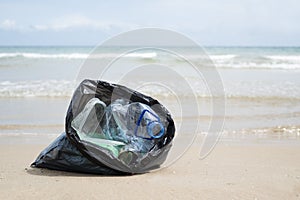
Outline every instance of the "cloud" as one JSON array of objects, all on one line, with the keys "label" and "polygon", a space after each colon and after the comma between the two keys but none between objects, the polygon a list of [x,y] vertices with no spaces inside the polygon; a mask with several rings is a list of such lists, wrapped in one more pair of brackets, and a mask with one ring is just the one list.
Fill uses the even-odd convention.
[{"label": "cloud", "polygon": [[79,15],[67,15],[69,16],[65,16],[52,20],[50,23],[46,24],[31,25],[30,28],[37,31],[62,31],[66,30],[83,29],[90,29],[97,30],[108,31],[113,29],[124,30],[132,29],[138,27],[138,25],[129,23],[125,23],[117,21],[103,21],[91,19],[85,16]]},{"label": "cloud", "polygon": [[5,19],[5,20],[1,22],[0,27],[0,29],[7,30],[13,30],[17,28],[16,23],[14,20],[9,19]]},{"label": "cloud", "polygon": [[121,31],[136,28],[139,26],[136,24],[130,23],[126,23],[119,21],[108,21],[98,20],[92,19],[82,15],[68,15],[64,16],[50,20],[48,23],[40,24],[27,24],[21,25],[17,24],[15,20],[6,19],[0,23],[0,29],[8,31],[30,32],[35,31],[53,31],[57,32],[71,30],[77,30],[81,29],[90,30],[97,30],[104,31],[119,30]]}]

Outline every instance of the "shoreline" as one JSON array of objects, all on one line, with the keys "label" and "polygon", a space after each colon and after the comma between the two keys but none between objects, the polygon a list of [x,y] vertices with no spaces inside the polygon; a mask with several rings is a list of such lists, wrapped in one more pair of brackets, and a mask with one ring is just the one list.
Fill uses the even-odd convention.
[{"label": "shoreline", "polygon": [[[223,130],[220,135],[218,142],[225,144],[256,144],[254,143],[261,144],[272,144],[276,143],[281,144],[300,144],[300,125],[296,126],[283,126],[260,128],[259,130],[258,128],[234,130]],[[48,144],[51,142],[63,132],[64,132],[64,126],[65,125],[61,124],[53,125],[10,125],[0,126],[0,145],[11,144]],[[194,136],[203,140],[207,134],[207,132],[201,132],[196,134]],[[189,138],[191,137],[189,131],[185,132]],[[178,135],[178,133],[174,136]]]}]

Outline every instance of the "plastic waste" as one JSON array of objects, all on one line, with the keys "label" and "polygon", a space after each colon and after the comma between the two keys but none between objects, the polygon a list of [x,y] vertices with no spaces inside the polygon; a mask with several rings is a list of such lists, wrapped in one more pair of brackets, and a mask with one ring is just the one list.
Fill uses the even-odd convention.
[{"label": "plastic waste", "polygon": [[110,151],[113,156],[117,157],[121,154],[120,159],[128,164],[138,158],[137,152],[141,155],[148,152],[154,145],[153,139],[162,137],[165,131],[157,114],[147,105],[137,102],[132,103],[126,102],[122,99],[118,99],[113,102],[107,107],[106,107],[105,103],[96,98],[92,98],[87,103],[84,108],[71,123],[72,127],[76,130],[81,140],[93,143],[102,147]]},{"label": "plastic waste", "polygon": [[162,137],[165,131],[160,119],[158,115],[148,106],[144,104],[137,102],[135,102],[130,104],[129,103],[126,115],[127,121],[127,128],[133,132],[135,136],[150,140]]},{"label": "plastic waste", "polygon": [[72,127],[76,130],[81,140],[84,137],[92,137],[105,138],[105,136],[103,135],[98,135],[101,134],[101,127],[99,123],[102,119],[105,112],[106,104],[97,98],[93,98],[88,101],[83,109],[74,119],[71,123]]},{"label": "plastic waste", "polygon": [[150,97],[121,85],[113,84],[97,80],[84,80],[77,88],[74,93],[66,115],[65,128],[65,132],[52,143],[43,151],[39,155],[32,165],[32,167],[40,167],[59,170],[103,174],[107,175],[114,174],[123,174],[144,173],[159,168],[166,159],[169,151],[171,147],[175,132],[175,126],[170,114],[166,108],[156,100]]}]

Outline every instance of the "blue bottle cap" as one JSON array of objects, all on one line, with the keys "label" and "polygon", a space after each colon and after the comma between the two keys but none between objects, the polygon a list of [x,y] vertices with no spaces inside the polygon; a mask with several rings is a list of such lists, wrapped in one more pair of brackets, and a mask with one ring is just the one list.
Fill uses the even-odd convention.
[{"label": "blue bottle cap", "polygon": [[[152,121],[148,123],[147,126],[147,132],[149,136],[153,139],[155,139],[159,138],[163,136],[165,129],[164,131],[164,126],[158,121]],[[154,134],[153,131],[153,129],[158,125],[160,129],[160,132],[158,134]]]}]

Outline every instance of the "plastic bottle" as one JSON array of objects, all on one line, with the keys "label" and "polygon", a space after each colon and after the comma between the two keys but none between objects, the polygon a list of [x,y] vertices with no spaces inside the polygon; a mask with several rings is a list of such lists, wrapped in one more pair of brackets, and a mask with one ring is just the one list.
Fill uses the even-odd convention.
[{"label": "plastic bottle", "polygon": [[[148,106],[144,104],[137,102],[132,103],[126,102],[122,99],[118,99],[108,106],[106,112],[106,116],[108,124],[106,126],[105,131],[112,139],[120,141],[127,143],[126,147],[128,150],[140,153],[145,153],[149,151],[154,145],[154,139],[159,138],[164,134],[164,128],[157,114]],[[115,127],[114,122],[117,126],[117,130],[111,127]]]},{"label": "plastic bottle", "polygon": [[134,135],[141,138],[150,140],[162,137],[164,133],[164,127],[161,122],[159,116],[147,105],[138,102],[134,102],[134,103],[129,104],[126,115],[127,123],[127,127],[128,129],[133,131]]},{"label": "plastic bottle", "polygon": [[137,159],[138,155],[142,155],[148,152],[155,145],[154,140],[161,137],[165,131],[164,127],[161,122],[159,116],[147,105],[137,102],[130,103],[122,99],[117,99],[108,106],[103,102],[96,98],[92,98],[85,106],[81,113],[78,114],[72,122],[72,126],[77,132],[80,138],[81,139],[90,142],[107,149],[110,150],[115,157],[120,156],[119,160],[123,160],[127,164],[134,162]]},{"label": "plastic bottle", "polygon": [[103,122],[103,118],[105,114],[106,108],[105,103],[101,101],[97,98],[91,98],[87,103],[84,108],[74,119],[71,124],[71,125],[76,131],[80,139],[84,141],[90,142],[108,150],[116,157],[118,157],[121,150],[126,144],[123,142],[111,140],[113,139],[107,135],[103,132],[101,122]]},{"label": "plastic bottle", "polygon": [[91,98],[87,103],[84,108],[74,119],[71,124],[71,125],[77,132],[79,136],[105,138],[101,133],[100,121],[102,120],[105,110],[106,106],[105,103],[101,101],[97,98]]}]

